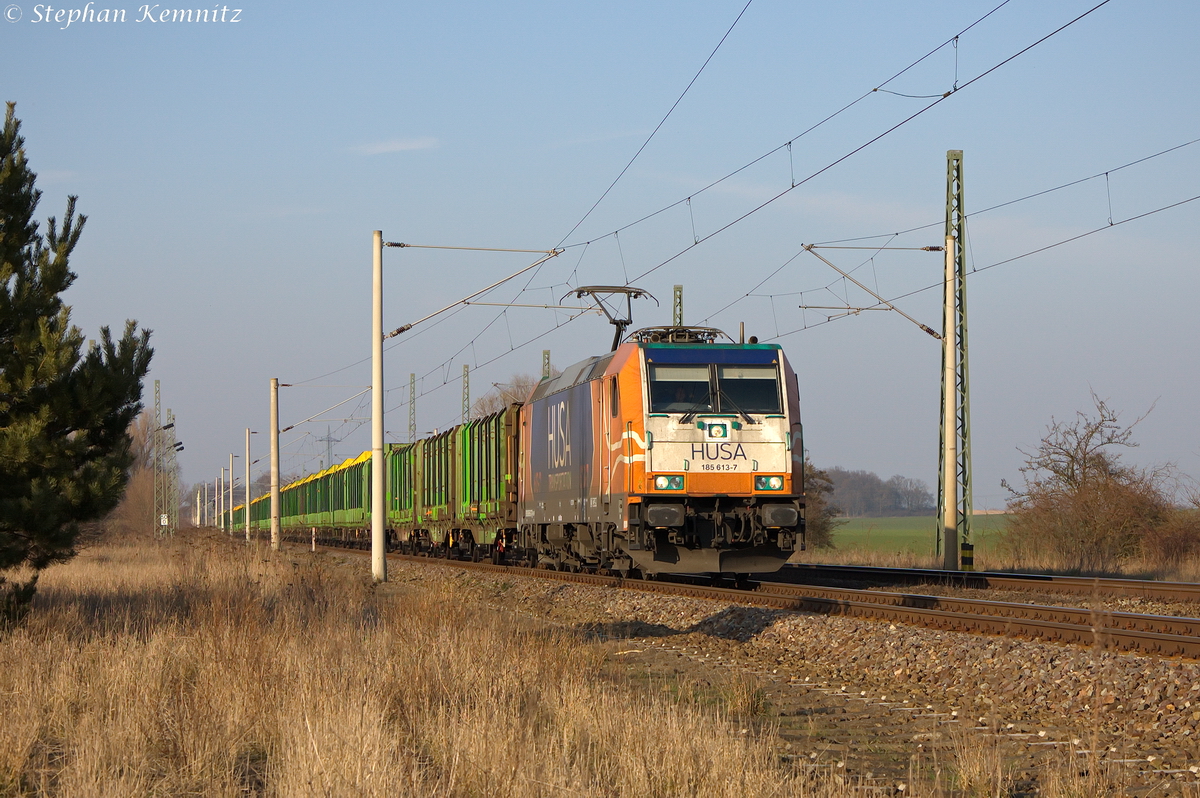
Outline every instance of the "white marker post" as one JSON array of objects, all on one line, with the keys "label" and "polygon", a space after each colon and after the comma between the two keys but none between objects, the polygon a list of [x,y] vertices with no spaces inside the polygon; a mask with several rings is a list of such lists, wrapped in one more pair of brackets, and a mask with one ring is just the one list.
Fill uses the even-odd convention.
[{"label": "white marker post", "polygon": [[251,522],[250,518],[251,484],[251,473],[250,440],[251,432],[250,428],[246,428],[245,445],[245,494],[244,511],[245,533],[247,542],[251,542]]},{"label": "white marker post", "polygon": [[278,394],[279,383],[277,378],[271,378],[270,385],[270,487],[271,492],[270,503],[270,518],[271,546],[273,550],[279,550],[281,545],[281,508],[280,485]]},{"label": "white marker post", "polygon": [[229,456],[228,485],[228,490],[229,494],[227,507],[228,515],[228,522],[227,531],[231,536],[234,532],[233,515],[233,510],[235,503],[234,486],[235,482],[234,469],[234,463],[235,455],[231,452]]},{"label": "white marker post", "polygon": [[372,358],[372,390],[371,527],[372,567],[373,577],[376,582],[387,581],[386,544],[384,438],[383,333],[383,289],[382,256],[383,247],[382,232],[376,229],[373,234]]}]

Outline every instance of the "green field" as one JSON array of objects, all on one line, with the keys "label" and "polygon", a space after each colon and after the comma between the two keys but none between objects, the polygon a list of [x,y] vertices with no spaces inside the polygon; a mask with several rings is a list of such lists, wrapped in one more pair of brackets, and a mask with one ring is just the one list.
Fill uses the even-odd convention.
[{"label": "green field", "polygon": [[[885,517],[878,518],[862,517],[838,519],[843,522],[834,533],[834,543],[837,549],[844,551],[859,550],[864,552],[893,553],[905,552],[918,556],[933,556],[935,542],[935,519],[931,516]],[[1003,525],[1009,516],[1002,514],[974,515],[972,522],[972,533],[977,554],[988,552],[996,541],[996,533]]]}]

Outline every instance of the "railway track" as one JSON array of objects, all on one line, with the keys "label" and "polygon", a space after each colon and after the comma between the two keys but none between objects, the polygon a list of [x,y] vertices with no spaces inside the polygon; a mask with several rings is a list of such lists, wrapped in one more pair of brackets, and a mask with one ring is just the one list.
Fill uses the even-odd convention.
[{"label": "railway track", "polygon": [[1110,647],[1122,650],[1169,656],[1200,657],[1200,619],[1092,610],[1075,608],[912,594],[763,582],[754,593],[765,590],[765,595],[795,597],[802,602],[802,610],[881,618],[913,624],[953,630],[1050,640],[1058,642]]},{"label": "railway track", "polygon": [[[416,562],[436,562],[460,568],[669,595],[708,599],[780,609],[860,617],[955,631],[1026,638],[1139,652],[1152,655],[1200,658],[1200,619],[1089,610],[1076,608],[1038,605],[766,581],[753,581],[744,589],[690,583],[680,580],[645,581],[593,574],[567,572],[393,554],[388,554],[389,559]],[[345,551],[338,547],[321,546],[330,551]]]},{"label": "railway track", "polygon": [[849,584],[900,585],[936,584],[962,588],[1019,590],[1062,593],[1079,595],[1128,596],[1172,602],[1200,602],[1200,584],[1194,583],[1114,578],[1082,577],[992,572],[970,572],[861,566],[812,564],[787,564],[778,573],[770,575],[772,580],[791,583],[845,585]]}]

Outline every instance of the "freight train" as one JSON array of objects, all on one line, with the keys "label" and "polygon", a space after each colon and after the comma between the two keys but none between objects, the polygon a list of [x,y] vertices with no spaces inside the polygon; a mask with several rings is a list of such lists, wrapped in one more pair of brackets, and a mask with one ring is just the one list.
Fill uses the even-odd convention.
[{"label": "freight train", "polygon": [[[778,344],[720,342],[721,332],[710,328],[664,327],[638,330],[612,352],[577,363],[536,385],[526,401],[411,443],[388,445],[385,450],[388,549],[400,552],[649,577],[672,572],[741,574],[777,570],[804,542],[803,447],[797,378]],[[371,454],[366,453],[282,487],[281,522],[285,537],[367,547],[370,539]],[[250,502],[250,529],[269,531],[269,495]],[[234,529],[244,529],[246,505],[238,505],[227,519]]]}]

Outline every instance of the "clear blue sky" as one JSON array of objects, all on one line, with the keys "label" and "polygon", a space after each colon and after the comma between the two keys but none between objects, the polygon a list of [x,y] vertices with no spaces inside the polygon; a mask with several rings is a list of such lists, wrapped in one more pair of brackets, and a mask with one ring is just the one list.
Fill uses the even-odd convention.
[{"label": "clear blue sky", "polygon": [[[740,12],[745,2],[316,4],[245,2],[236,22],[149,22],[138,4],[91,6],[124,9],[125,22],[47,22],[45,6],[21,0],[0,19],[0,99],[15,100],[43,197],[41,216],[60,215],[68,193],[90,218],[73,263],[80,279],[67,296],[85,333],[132,318],[154,330],[154,378],[177,419],[186,481],[210,480],[243,444],[244,428],[267,428],[268,380],[352,387],[284,389],[281,423],[294,424],[368,385],[368,364],[321,376],[369,356],[370,231],[410,243],[547,249],[561,242],[654,129]],[[965,151],[967,212],[1107,171],[1109,176],[971,219],[971,266],[977,269],[1200,193],[1200,143],[1114,173],[1118,166],[1200,137],[1198,4],[1115,0],[751,216],[636,282],[664,302],[637,306],[637,324],[669,322],[671,286],[685,284],[685,318],[780,341],[800,373],[808,447],[816,463],[936,479],[940,345],[894,312],[871,312],[815,326],[823,314],[797,305],[871,304],[810,254],[801,244],[935,226],[891,240],[893,246],[940,244],[947,149]],[[495,302],[554,303],[575,284],[625,283],[896,124],[932,101],[878,93],[708,192],[699,189],[791,139],[963,30],[1000,2],[802,3],[755,0],[679,106],[619,183],[567,243],[587,242],[487,297]],[[1019,480],[1020,447],[1033,447],[1050,421],[1088,408],[1092,390],[1133,419],[1152,407],[1127,458],[1140,464],[1171,462],[1200,477],[1197,228],[1199,201],[972,275],[969,297],[976,506],[1002,506],[1000,479]],[[458,421],[462,362],[472,365],[474,394],[518,372],[537,373],[544,347],[560,367],[606,349],[612,334],[602,319],[554,312],[473,307],[406,335],[386,356],[390,439],[407,438],[407,374],[420,374],[419,433]],[[887,87],[902,94],[937,95],[963,84],[1089,9],[1095,2],[1012,2]],[[385,325],[397,327],[517,269],[532,256],[387,250]],[[316,468],[331,428],[339,460],[368,446],[366,395],[327,415],[284,436],[286,472]],[[889,298],[936,284],[941,274],[938,254],[828,250],[826,255]],[[937,290],[897,300],[905,312],[940,330]],[[690,195],[691,201],[613,236],[612,231]]]}]

